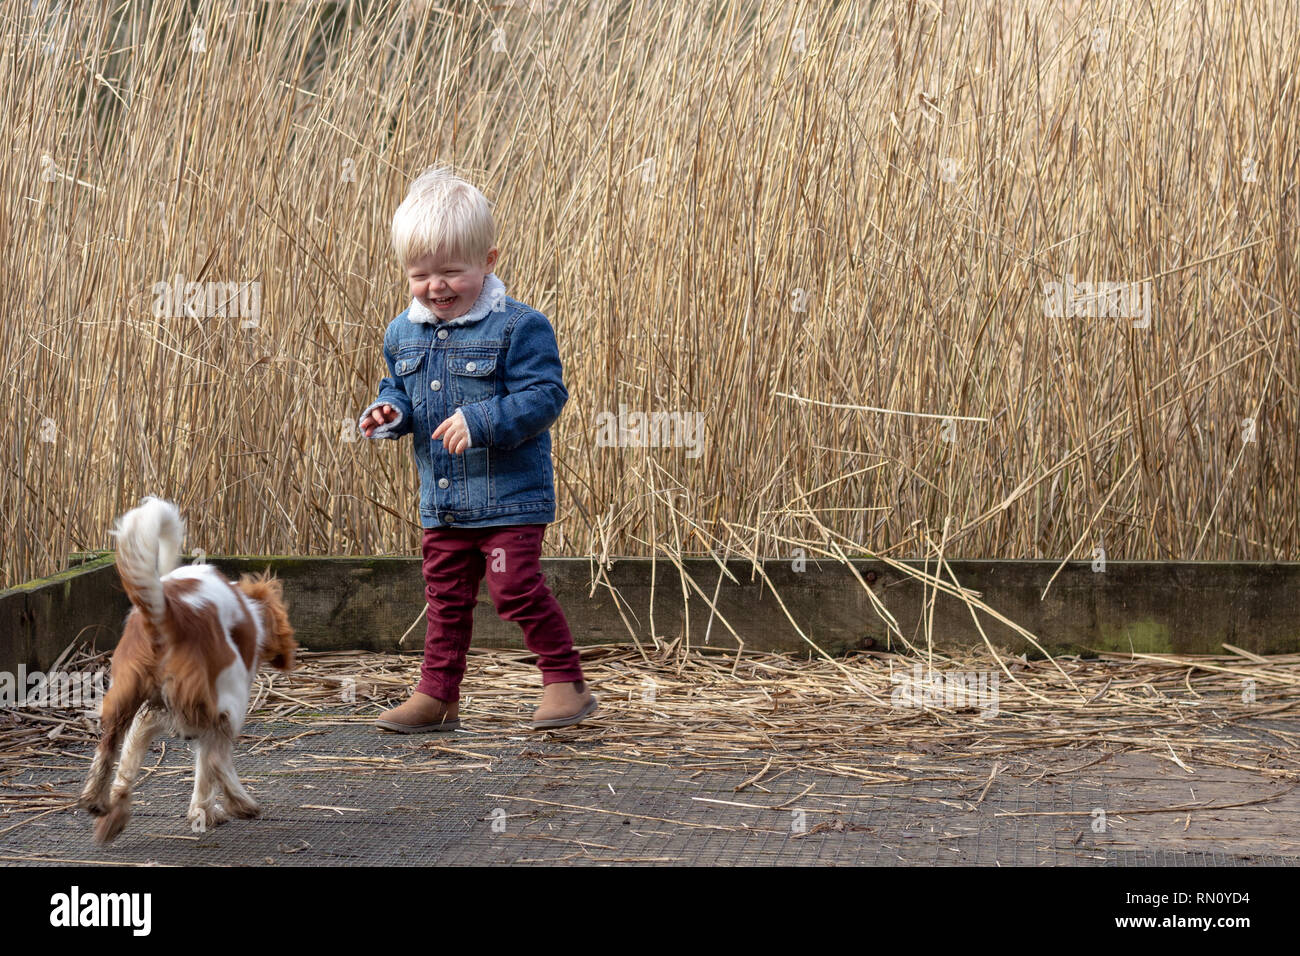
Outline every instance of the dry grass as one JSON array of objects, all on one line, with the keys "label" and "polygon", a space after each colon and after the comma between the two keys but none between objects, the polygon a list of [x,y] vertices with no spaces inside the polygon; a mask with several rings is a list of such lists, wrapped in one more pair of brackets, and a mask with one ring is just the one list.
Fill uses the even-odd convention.
[{"label": "dry grass", "polygon": [[[1209,765],[1253,772],[1281,782],[1300,781],[1296,732],[1273,728],[1270,738],[1242,739],[1223,732],[1241,721],[1295,716],[1300,654],[1257,658],[1244,652],[1220,656],[1107,655],[1100,659],[1001,660],[982,654],[924,659],[869,652],[835,663],[769,653],[682,651],[661,641],[647,658],[620,644],[582,647],[584,673],[602,701],[599,715],[576,729],[555,732],[561,740],[576,733],[584,745],[553,759],[653,763],[689,753],[695,770],[734,770],[736,793],[800,770],[854,778],[867,786],[907,782],[923,771],[963,780],[987,773],[989,758],[1002,761],[1047,748],[1065,751],[1101,747],[1113,753],[1148,753],[1184,768]],[[256,751],[344,724],[370,724],[379,712],[406,699],[418,676],[419,656],[350,652],[303,652],[300,668],[286,676],[266,669],[258,677],[249,718],[299,724],[302,734],[247,740],[240,746]],[[473,648],[462,693],[462,718],[471,735],[450,735],[438,750],[461,760],[338,756],[336,765],[362,759],[373,772],[440,773],[488,768],[500,752],[514,752],[540,692],[535,659],[525,652]],[[10,708],[0,716],[0,781],[39,765],[41,756],[77,756],[89,762],[91,751],[73,755],[66,748],[97,739],[97,721],[81,711]],[[978,705],[939,701],[912,707],[900,690],[916,665],[933,674],[1009,672]],[[70,648],[64,667],[80,673],[107,666],[108,654]],[[29,810],[59,805],[65,795],[7,794],[0,799]],[[328,758],[311,757],[302,772],[330,769]],[[1244,680],[1254,681],[1253,698],[1242,693]],[[893,763],[881,763],[881,750],[895,753]]]},{"label": "dry grass", "polygon": [[[1095,781],[1111,762],[1131,768],[1136,753],[1194,787],[1160,786],[1156,769],[1137,781],[1126,776],[1107,812],[1116,819],[1201,820],[1214,813],[1214,840],[1290,845],[1269,835],[1267,824],[1239,825],[1220,811],[1288,809],[1283,802],[1300,784],[1295,721],[1300,654],[1262,658],[1237,649],[1222,656],[1108,656],[1098,660],[1009,661],[985,654],[924,658],[870,652],[839,661],[739,652],[685,651],[679,643],[658,641],[645,656],[625,644],[583,647],[583,671],[602,699],[599,713],[578,727],[542,733],[523,729],[539,694],[535,658],[517,651],[471,650],[462,702],[463,731],[421,740],[418,749],[380,755],[327,746],[332,727],[370,724],[379,711],[406,698],[419,673],[419,656],[350,652],[304,652],[294,673],[260,672],[249,717],[265,723],[240,740],[241,753],[277,754],[277,779],[316,779],[323,773],[381,788],[390,776],[489,774],[501,759],[530,758],[534,795],[570,784],[585,772],[668,768],[687,781],[711,781],[711,795],[690,797],[696,805],[764,813],[754,820],[690,819],[633,813],[587,794],[578,802],[486,790],[517,816],[539,813],[675,829],[786,833],[791,807],[814,816],[806,833],[865,828],[850,821],[858,802],[884,797],[931,823],[978,810],[998,777],[1024,788]],[[70,709],[0,710],[0,836],[72,809],[99,730],[94,716]],[[902,677],[918,667],[940,674],[1006,671],[1010,678],[974,706],[936,701],[919,708],[898,695]],[[172,780],[184,791],[193,766],[166,736],[144,775]],[[1062,818],[1059,823],[1085,824],[1095,809],[1032,810],[998,808],[995,816]],[[85,673],[107,666],[108,655],[73,645],[60,658],[67,670]],[[295,806],[344,819],[366,810],[323,798]],[[619,847],[542,833],[520,838],[573,844],[575,857]],[[41,853],[3,856],[13,862],[104,862]],[[38,770],[57,770],[72,786],[22,781]],[[617,856],[604,862],[675,861],[676,857]],[[844,778],[850,789],[826,788],[824,776]],[[302,840],[279,846],[288,855],[310,847]],[[318,737],[309,752],[294,748],[305,737]],[[153,838],[189,840],[195,837],[151,832]],[[535,737],[539,747],[519,743],[523,734]],[[1253,681],[1254,695],[1243,694],[1245,680]],[[1234,783],[1215,784],[1226,773]]]},{"label": "dry grass", "polygon": [[[605,2],[492,6],[464,3],[212,3],[191,23],[187,5],[77,5],[71,15],[0,0],[4,150],[0,160],[0,394],[14,421],[0,458],[0,587],[61,568],[67,551],[107,546],[111,520],[148,492],[176,499],[190,520],[191,545],[213,553],[413,553],[417,482],[408,446],[345,441],[344,426],[371,397],[381,373],[379,334],[407,297],[386,241],[390,217],[415,171],[435,160],[453,160],[494,200],[509,293],[543,310],[556,326],[572,400],[553,430],[559,515],[548,537],[552,554],[787,555],[799,541],[904,558],[944,548],[949,556],[1056,557],[1272,559],[1296,554],[1297,377],[1295,233],[1300,15],[1296,3],[942,3],[635,5]],[[1045,318],[1043,283],[1061,276],[1153,284],[1151,328],[1118,319]],[[704,413],[703,455],[676,448],[597,447],[594,416],[620,408]],[[262,284],[258,325],[227,317],[155,318],[153,286],[178,273],[194,280]]]}]

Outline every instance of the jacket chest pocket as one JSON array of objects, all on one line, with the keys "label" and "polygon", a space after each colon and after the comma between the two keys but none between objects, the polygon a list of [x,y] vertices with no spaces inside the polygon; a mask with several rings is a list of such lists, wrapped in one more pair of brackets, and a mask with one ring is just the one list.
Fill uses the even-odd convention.
[{"label": "jacket chest pocket", "polygon": [[394,362],[394,373],[401,381],[404,388],[414,407],[419,407],[424,403],[426,390],[428,383],[424,382],[424,362],[426,351],[421,350],[399,353]]},{"label": "jacket chest pocket", "polygon": [[492,353],[455,352],[448,356],[448,369],[454,396],[458,404],[467,404],[484,401],[493,397],[495,393],[497,355]]}]

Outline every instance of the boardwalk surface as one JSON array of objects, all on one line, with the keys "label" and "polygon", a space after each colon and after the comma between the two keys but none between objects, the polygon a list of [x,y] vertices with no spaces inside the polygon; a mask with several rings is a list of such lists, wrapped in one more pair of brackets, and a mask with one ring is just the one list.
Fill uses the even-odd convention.
[{"label": "boardwalk surface", "polygon": [[[109,848],[92,844],[90,816],[65,805],[81,788],[91,749],[90,735],[59,735],[20,754],[10,748],[0,763],[0,860],[7,864],[96,863],[316,866],[420,864],[907,865],[1287,865],[1300,863],[1300,791],[1290,770],[1300,720],[1277,714],[1222,723],[1204,717],[1198,732],[1213,744],[1214,764],[1200,763],[1185,742],[1162,756],[1150,743],[1164,721],[1142,733],[1123,723],[1082,743],[998,746],[998,722],[947,717],[927,739],[913,722],[893,740],[877,725],[854,733],[834,723],[834,749],[789,729],[792,721],[818,726],[817,708],[774,720],[759,744],[752,729],[768,708],[755,703],[729,723],[724,712],[702,711],[684,732],[644,712],[670,709],[636,695],[645,677],[623,668],[621,685],[594,660],[588,674],[605,691],[600,717],[577,728],[541,734],[523,727],[537,689],[526,685],[466,701],[463,731],[404,737],[370,727],[376,704],[291,707],[261,706],[245,729],[235,764],[264,809],[263,817],[193,833],[185,820],[194,764],[187,743],[172,737],[155,742],[137,791],[134,818]],[[500,653],[502,679],[528,672],[520,656]],[[1266,772],[1270,753],[1283,769]]]}]

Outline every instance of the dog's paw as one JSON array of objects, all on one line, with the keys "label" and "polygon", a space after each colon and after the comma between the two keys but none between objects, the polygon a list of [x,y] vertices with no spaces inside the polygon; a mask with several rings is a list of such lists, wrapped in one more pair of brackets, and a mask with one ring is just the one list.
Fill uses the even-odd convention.
[{"label": "dog's paw", "polygon": [[187,814],[187,818],[194,833],[203,833],[229,820],[231,816],[219,805],[214,803],[209,805],[191,808]]},{"label": "dog's paw", "polygon": [[83,794],[80,798],[77,804],[78,808],[86,811],[96,817],[101,817],[108,813],[108,805],[102,795],[96,794]]},{"label": "dog's paw", "polygon": [[243,800],[236,797],[229,798],[230,810],[233,816],[242,819],[251,819],[260,816],[260,807],[255,800]]},{"label": "dog's paw", "polygon": [[105,814],[99,817],[94,828],[94,842],[101,844],[111,842],[122,832],[130,817],[130,810],[129,805],[119,803],[110,808]]}]

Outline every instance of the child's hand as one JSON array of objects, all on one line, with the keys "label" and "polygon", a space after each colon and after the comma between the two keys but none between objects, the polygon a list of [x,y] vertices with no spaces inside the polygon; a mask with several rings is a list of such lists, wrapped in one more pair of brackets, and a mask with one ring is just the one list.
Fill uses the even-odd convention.
[{"label": "child's hand", "polygon": [[364,436],[369,438],[375,429],[394,420],[398,417],[398,413],[391,405],[385,404],[374,409],[371,414],[364,419],[361,426]]},{"label": "child's hand", "polygon": [[462,414],[459,411],[443,421],[432,434],[431,438],[438,439],[441,435],[446,451],[451,454],[461,454],[469,444],[469,435],[467,425]]}]

